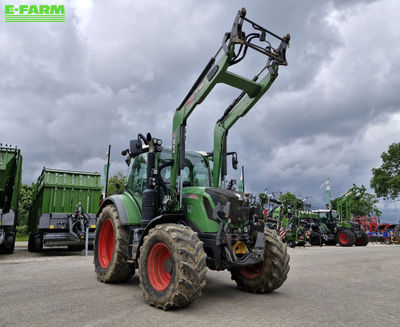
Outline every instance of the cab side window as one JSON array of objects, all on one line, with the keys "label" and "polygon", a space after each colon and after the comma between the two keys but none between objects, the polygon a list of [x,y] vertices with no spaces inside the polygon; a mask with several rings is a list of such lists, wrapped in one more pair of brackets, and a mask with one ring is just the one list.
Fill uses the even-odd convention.
[{"label": "cab side window", "polygon": [[133,162],[131,164],[129,176],[127,184],[128,189],[132,192],[142,193],[146,183],[146,175],[147,165],[146,158],[143,154],[139,156],[135,157]]}]

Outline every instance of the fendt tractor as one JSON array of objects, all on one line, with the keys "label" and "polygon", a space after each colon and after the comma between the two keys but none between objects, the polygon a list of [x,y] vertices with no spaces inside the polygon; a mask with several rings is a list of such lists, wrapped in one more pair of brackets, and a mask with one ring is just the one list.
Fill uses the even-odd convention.
[{"label": "fendt tractor", "polygon": [[14,250],[18,212],[18,202],[21,184],[22,168],[22,157],[19,149],[8,146],[3,146],[0,143],[0,254],[11,254]]},{"label": "fendt tractor", "polygon": [[33,188],[32,200],[32,204],[29,216],[28,226],[30,233],[28,244],[28,250],[31,252],[40,252],[44,246],[68,246],[68,250],[82,250],[85,246],[86,238],[89,245],[93,245],[95,231],[97,220],[96,215],[102,194],[102,189],[100,177],[99,173],[49,169],[44,167],[42,172]]},{"label": "fendt tractor", "polygon": [[[200,296],[205,285],[207,268],[214,270],[229,270],[233,279],[241,290],[263,293],[275,290],[283,284],[289,271],[289,258],[286,247],[274,232],[267,229],[259,207],[250,203],[249,194],[225,188],[227,157],[227,131],[233,123],[246,114],[270,87],[278,75],[279,65],[288,65],[285,56],[290,36],[279,37],[247,18],[245,8],[237,13],[231,32],[225,34],[221,47],[207,65],[175,113],[173,120],[171,148],[162,148],[162,141],[148,133],[146,137],[141,134],[135,139],[130,141],[130,147],[122,152],[129,167],[127,181],[124,190],[105,199],[99,209],[94,249],[94,264],[98,279],[103,282],[118,282],[130,279],[137,268],[145,300],[152,305],[165,310],[188,305]],[[185,137],[187,120],[193,111],[207,96],[217,83],[223,83],[243,91],[226,110],[216,126],[213,152],[194,152],[185,149]],[[252,80],[228,71],[229,67],[242,61],[249,48],[267,56],[266,65]],[[267,35],[281,42],[275,49],[267,39]],[[249,35],[242,30],[244,23],[249,23],[253,30]]]},{"label": "fendt tractor", "polygon": [[353,222],[347,221],[342,219],[336,210],[330,209],[318,209],[312,211],[320,216],[321,226],[324,232],[327,236],[326,245],[334,245],[338,244],[345,247],[350,247],[354,245],[359,246],[366,246],[368,243],[368,235],[363,231],[359,225]]}]

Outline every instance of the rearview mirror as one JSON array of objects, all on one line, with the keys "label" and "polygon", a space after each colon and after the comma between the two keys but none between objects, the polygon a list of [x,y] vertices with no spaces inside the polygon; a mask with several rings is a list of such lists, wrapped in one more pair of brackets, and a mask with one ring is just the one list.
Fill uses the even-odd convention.
[{"label": "rearview mirror", "polygon": [[135,156],[143,153],[142,146],[142,141],[138,138],[139,139],[131,140],[130,143],[130,152],[131,156]]},{"label": "rearview mirror", "polygon": [[232,165],[233,169],[237,170],[238,166],[238,162],[237,155],[236,153],[233,153],[232,158]]}]

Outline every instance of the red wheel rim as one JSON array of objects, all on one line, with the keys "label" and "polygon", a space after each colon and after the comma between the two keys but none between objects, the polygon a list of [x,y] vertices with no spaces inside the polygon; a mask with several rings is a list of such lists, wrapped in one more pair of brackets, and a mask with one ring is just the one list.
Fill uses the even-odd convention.
[{"label": "red wheel rim", "polygon": [[252,279],[257,278],[261,273],[264,265],[264,261],[260,263],[255,265],[247,268],[239,269],[240,274],[244,277],[248,279]]},{"label": "red wheel rim", "polygon": [[102,268],[107,268],[111,261],[113,255],[114,247],[114,229],[113,224],[110,218],[107,218],[103,223],[99,234],[98,249],[98,254],[99,262]]},{"label": "red wheel rim", "polygon": [[343,233],[339,234],[339,239],[340,243],[347,245],[349,242],[349,237],[347,233]]},{"label": "red wheel rim", "polygon": [[148,257],[147,266],[147,271],[149,280],[153,288],[158,291],[164,291],[170,284],[172,278],[173,264],[171,254],[169,248],[165,244],[161,243],[156,243],[151,249]]}]

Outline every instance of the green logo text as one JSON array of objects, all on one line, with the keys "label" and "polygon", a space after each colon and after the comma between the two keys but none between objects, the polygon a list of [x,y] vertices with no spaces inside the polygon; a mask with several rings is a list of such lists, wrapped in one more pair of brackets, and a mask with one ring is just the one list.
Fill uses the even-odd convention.
[{"label": "green logo text", "polygon": [[65,22],[65,10],[64,5],[5,5],[5,21],[8,22]]}]

